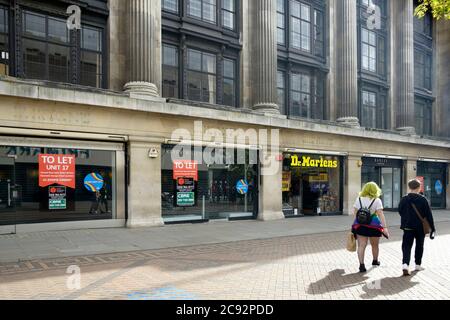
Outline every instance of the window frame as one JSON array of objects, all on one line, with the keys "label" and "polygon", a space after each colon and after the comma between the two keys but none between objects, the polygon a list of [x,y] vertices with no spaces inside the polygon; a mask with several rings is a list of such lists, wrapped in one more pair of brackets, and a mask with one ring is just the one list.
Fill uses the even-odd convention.
[{"label": "window frame", "polygon": [[[433,102],[431,99],[415,96],[414,105],[414,109],[415,125],[416,133],[422,136],[433,136]],[[418,109],[419,105],[422,110],[422,116],[418,116]],[[426,125],[428,130],[425,130],[425,121],[429,122]],[[420,121],[420,131],[418,125],[418,124]],[[417,120],[422,119],[419,121]]]},{"label": "window frame", "polygon": [[[388,92],[387,88],[383,88],[376,85],[363,82],[360,84],[358,92],[359,107],[358,108],[358,116],[360,120],[361,126],[367,129],[374,129],[387,130],[388,128],[389,117],[388,110]],[[364,117],[363,116],[365,105],[363,105],[363,92],[367,92],[375,95],[375,120],[376,126],[366,126],[363,122]]]}]

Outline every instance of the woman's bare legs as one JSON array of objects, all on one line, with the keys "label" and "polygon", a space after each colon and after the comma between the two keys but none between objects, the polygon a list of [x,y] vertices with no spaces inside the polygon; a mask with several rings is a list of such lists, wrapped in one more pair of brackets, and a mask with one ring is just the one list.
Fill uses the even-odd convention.
[{"label": "woman's bare legs", "polygon": [[360,264],[364,264],[364,260],[365,252],[368,242],[369,237],[364,237],[359,235],[357,236],[358,246],[358,256]]},{"label": "woman's bare legs", "polygon": [[373,259],[374,261],[378,261],[379,255],[379,248],[380,238],[376,237],[372,237],[370,238],[370,242],[372,249]]}]

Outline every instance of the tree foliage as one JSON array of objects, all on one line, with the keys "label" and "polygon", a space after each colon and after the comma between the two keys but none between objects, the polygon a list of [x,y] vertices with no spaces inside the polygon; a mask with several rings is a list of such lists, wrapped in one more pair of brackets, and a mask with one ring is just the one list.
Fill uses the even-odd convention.
[{"label": "tree foliage", "polygon": [[421,19],[427,12],[431,11],[434,18],[438,20],[442,18],[450,21],[450,0],[420,0],[420,4],[417,7],[415,11],[415,15]]}]

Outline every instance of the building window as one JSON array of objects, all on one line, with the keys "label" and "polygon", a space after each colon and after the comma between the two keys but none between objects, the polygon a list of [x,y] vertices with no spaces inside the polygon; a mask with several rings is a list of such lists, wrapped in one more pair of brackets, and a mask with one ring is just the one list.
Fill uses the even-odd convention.
[{"label": "building window", "polygon": [[432,124],[432,114],[431,103],[423,99],[417,99],[416,97],[415,104],[415,111],[416,129],[416,133],[421,135],[425,135],[432,136],[432,129],[431,131]]},{"label": "building window", "polygon": [[188,15],[194,18],[199,19],[206,22],[215,24],[217,20],[216,15],[216,9],[217,5],[216,0],[187,0],[187,9]]},{"label": "building window", "polygon": [[22,42],[23,46],[24,74],[26,78],[47,80],[59,82],[69,82],[70,66],[70,39],[65,20],[52,17],[45,15],[24,11],[23,18]]},{"label": "building window", "polygon": [[163,84],[162,93],[163,91],[163,97],[170,98],[179,98],[179,62],[178,51],[177,47],[165,44],[163,46],[163,64],[162,68],[163,78],[162,80]]},{"label": "building window", "polygon": [[419,50],[415,50],[415,61],[414,65],[415,73],[415,87],[430,90],[432,89],[431,78],[431,67],[432,69],[431,62],[432,58],[430,52],[424,52]]},{"label": "building window", "polygon": [[290,0],[290,9],[291,33],[291,42],[293,48],[303,50],[309,52],[311,51],[311,27],[310,6],[299,2],[295,0]]},{"label": "building window", "polygon": [[0,75],[9,75],[9,43],[8,39],[9,35],[9,23],[8,10],[5,8],[0,6]]},{"label": "building window", "polygon": [[94,27],[82,26],[81,33],[81,61],[80,59],[81,67],[81,75],[80,84],[93,87],[101,87],[103,82],[103,58],[102,37],[103,39],[102,29]]},{"label": "building window", "polygon": [[376,94],[372,92],[362,90],[362,102],[361,119],[361,123],[363,127],[373,128],[377,128],[377,103]]},{"label": "building window", "polygon": [[277,41],[279,45],[283,45],[283,47],[286,43],[286,39],[285,38],[286,34],[285,28],[286,30],[285,21],[285,0],[277,0]]},{"label": "building window", "polygon": [[236,107],[236,83],[235,76],[236,72],[235,67],[235,61],[230,59],[224,59],[223,64],[223,104],[229,106]]},{"label": "building window", "polygon": [[422,18],[414,17],[414,67],[415,71],[414,78],[415,88],[421,90],[423,94],[430,94],[433,88],[432,80],[433,58],[432,59],[433,51],[432,22],[432,17],[430,13],[428,13]]},{"label": "building window", "polygon": [[310,76],[306,74],[296,73],[292,73],[290,81],[291,87],[290,86],[291,96],[290,115],[295,116],[306,118],[312,118],[311,101],[311,80]]},{"label": "building window", "polygon": [[323,12],[318,10],[314,10],[314,53],[316,56],[323,57],[325,56],[324,49],[324,17]]},{"label": "building window", "polygon": [[235,7],[235,0],[222,0],[222,13],[223,27],[232,30],[236,29],[235,28],[235,16],[236,12]]},{"label": "building window", "polygon": [[188,49],[187,58],[188,62],[187,67],[187,99],[189,100],[206,102],[212,104],[216,103],[216,56],[212,54],[207,53],[191,49]]},{"label": "building window", "polygon": [[375,32],[370,31],[362,27],[361,34],[361,40],[362,44],[361,48],[362,60],[362,68],[372,72],[376,72],[377,58],[376,52],[377,50],[376,40],[376,36]]},{"label": "building window", "polygon": [[177,13],[179,12],[178,5],[179,7],[178,0],[163,0],[162,2],[162,6],[163,10],[168,11],[175,13]]},{"label": "building window", "polygon": [[281,114],[286,114],[286,105],[285,107],[286,101],[286,88],[285,90],[286,85],[285,72],[281,71],[277,71],[277,85],[278,99],[278,103],[280,110]]}]

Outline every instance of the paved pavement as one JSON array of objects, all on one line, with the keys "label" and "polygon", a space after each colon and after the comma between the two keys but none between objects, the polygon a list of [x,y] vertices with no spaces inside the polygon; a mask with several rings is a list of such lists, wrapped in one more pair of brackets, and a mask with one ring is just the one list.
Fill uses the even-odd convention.
[{"label": "paved pavement", "polygon": [[[254,299],[262,300],[273,299],[333,299],[345,300],[366,299],[388,299],[429,300],[450,299],[450,251],[448,247],[450,240],[450,222],[439,222],[438,226],[439,236],[433,241],[427,239],[424,261],[425,270],[407,278],[401,277],[401,232],[397,229],[393,230],[391,241],[383,240],[381,247],[381,267],[369,269],[367,274],[359,274],[356,254],[344,250],[346,232],[338,232],[211,244],[162,249],[61,258],[41,259],[17,263],[0,263],[0,299],[65,299],[118,299],[129,300]],[[68,267],[74,265],[80,268],[80,288],[70,288],[76,283],[74,275],[67,273]],[[371,258],[369,250],[365,259],[369,265]]]},{"label": "paved pavement", "polygon": [[[270,222],[236,222],[228,224],[184,225],[153,229],[127,230],[88,230],[29,234],[0,237],[0,245],[3,256],[6,241],[18,241],[22,245],[35,246],[35,256],[41,255],[39,247],[44,242],[54,243],[63,238],[78,246],[89,245],[93,239],[103,246],[72,257],[36,258],[27,261],[0,263],[0,299],[100,299],[151,300],[178,299],[342,299],[346,300],[363,299],[430,299],[450,299],[450,249],[450,223],[447,212],[436,213],[438,236],[434,241],[427,239],[424,261],[425,270],[408,278],[401,277],[401,231],[391,227],[391,240],[382,240],[380,260],[383,266],[376,268],[370,268],[368,274],[359,274],[356,254],[345,250],[346,231],[340,231],[348,229],[348,217],[322,217]],[[122,251],[98,254],[95,250],[107,252],[113,245],[106,246],[107,241],[128,239],[127,243],[139,243],[141,247],[148,241],[155,240],[158,236],[170,239],[147,245],[156,248],[125,250],[126,246],[118,247]],[[76,283],[74,275],[67,273],[69,265],[81,269],[80,289],[70,289],[70,285]],[[391,226],[395,226],[395,215],[390,215]],[[366,258],[369,265],[371,260],[369,248]],[[99,238],[104,235],[109,235],[106,241]],[[233,242],[225,242],[230,237]],[[195,243],[203,240],[204,244]]]}]

